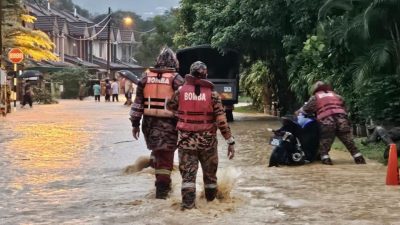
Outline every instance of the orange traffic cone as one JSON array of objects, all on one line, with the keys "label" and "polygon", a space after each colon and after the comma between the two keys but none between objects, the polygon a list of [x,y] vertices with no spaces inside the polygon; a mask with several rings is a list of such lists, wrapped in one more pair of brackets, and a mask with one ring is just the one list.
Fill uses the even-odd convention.
[{"label": "orange traffic cone", "polygon": [[386,185],[399,185],[399,177],[398,162],[397,153],[396,144],[391,144],[390,147],[388,162],[387,173],[386,181]]}]

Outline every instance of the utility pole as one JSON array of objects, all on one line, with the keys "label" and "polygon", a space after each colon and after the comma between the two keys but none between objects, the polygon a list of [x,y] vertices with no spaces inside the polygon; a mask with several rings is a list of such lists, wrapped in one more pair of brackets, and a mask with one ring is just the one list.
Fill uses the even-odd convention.
[{"label": "utility pole", "polygon": [[109,78],[110,74],[110,66],[111,54],[110,49],[111,51],[111,46],[110,42],[111,36],[111,7],[109,7],[108,10],[108,14],[109,18],[107,34],[107,75]]}]

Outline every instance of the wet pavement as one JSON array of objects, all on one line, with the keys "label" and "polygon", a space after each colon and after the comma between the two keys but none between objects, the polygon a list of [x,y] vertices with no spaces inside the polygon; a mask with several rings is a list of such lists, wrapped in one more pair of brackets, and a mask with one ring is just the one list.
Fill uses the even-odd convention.
[{"label": "wet pavement", "polygon": [[197,209],[180,212],[180,178],[178,170],[173,172],[173,192],[168,200],[154,200],[154,172],[148,168],[136,173],[124,174],[124,170],[142,156],[149,156],[142,137],[136,142],[131,136],[131,127],[128,118],[128,108],[119,103],[96,103],[90,98],[84,101],[66,100],[54,105],[34,105],[34,109],[21,109],[5,118],[0,118],[0,147],[1,151],[0,164],[0,224],[183,224],[367,224],[400,224],[400,188],[385,186],[386,167],[370,160],[367,165],[355,165],[347,152],[332,151],[335,166],[324,166],[317,163],[299,167],[267,168],[268,158],[272,148],[268,144],[268,127],[276,128],[280,123],[275,119],[260,115],[235,114],[236,120],[231,126],[236,140],[236,158],[230,162],[226,157],[226,146],[220,135],[219,154],[219,179],[220,187],[233,188],[229,198],[208,203],[201,196],[201,171],[198,176],[198,192]]}]

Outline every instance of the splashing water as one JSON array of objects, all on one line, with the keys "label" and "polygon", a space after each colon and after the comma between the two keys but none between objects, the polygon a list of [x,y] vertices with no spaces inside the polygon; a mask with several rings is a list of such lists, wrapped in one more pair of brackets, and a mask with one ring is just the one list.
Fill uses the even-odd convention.
[{"label": "splashing water", "polygon": [[238,169],[231,167],[226,167],[228,168],[223,168],[219,170],[218,170],[217,174],[218,180],[218,190],[216,198],[222,201],[231,200],[231,196],[230,194],[236,183],[241,173],[242,172]]},{"label": "splashing water", "polygon": [[150,157],[148,156],[141,156],[139,157],[138,157],[134,164],[126,167],[124,170],[124,174],[130,174],[135,173],[141,171],[145,168],[150,167]]}]

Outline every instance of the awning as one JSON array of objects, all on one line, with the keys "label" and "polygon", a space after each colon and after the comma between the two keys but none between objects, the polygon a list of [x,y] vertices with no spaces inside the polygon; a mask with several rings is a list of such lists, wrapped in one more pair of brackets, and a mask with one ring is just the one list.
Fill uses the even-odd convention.
[{"label": "awning", "polygon": [[25,70],[25,72],[24,70],[20,76],[17,77],[21,78],[25,78],[38,77],[43,77],[43,73],[37,70]]},{"label": "awning", "polygon": [[30,60],[29,62],[25,64],[25,70],[35,70],[39,71],[43,73],[51,72],[55,72],[68,68],[67,66],[55,66],[51,64],[47,61],[36,62]]},{"label": "awning", "polygon": [[[146,69],[138,65],[130,64],[126,63],[122,63],[110,62],[110,70],[125,70],[142,71],[142,72]],[[93,57],[93,63],[94,63],[102,67],[103,68],[107,68],[107,61],[101,58],[95,57]]]}]

